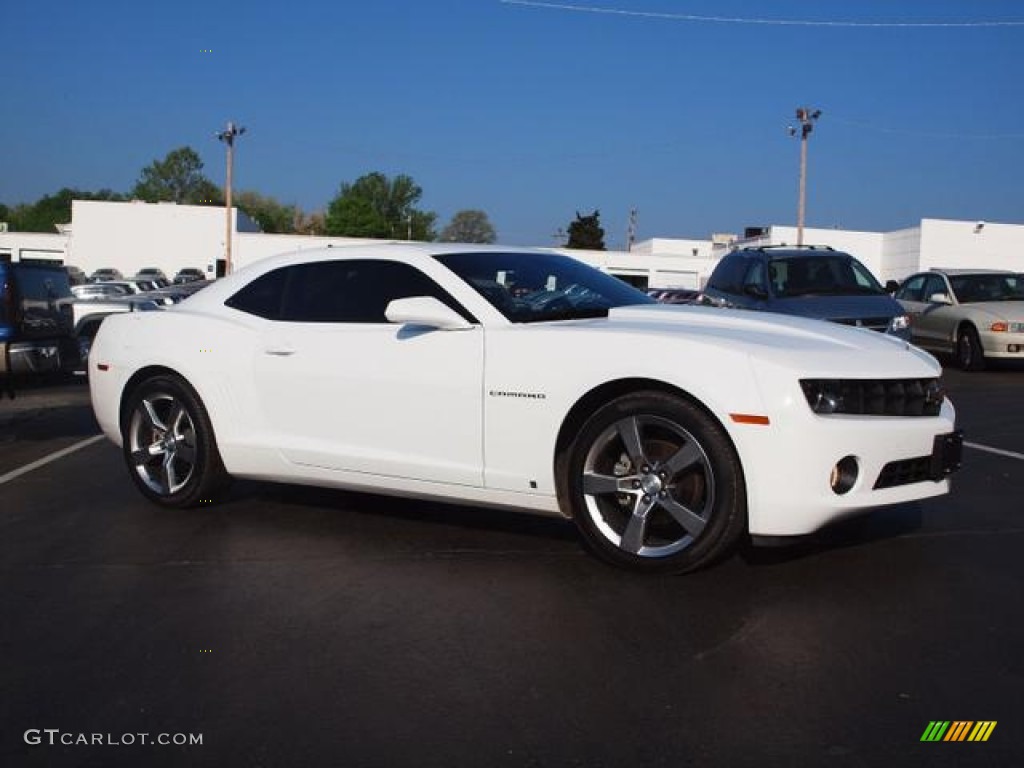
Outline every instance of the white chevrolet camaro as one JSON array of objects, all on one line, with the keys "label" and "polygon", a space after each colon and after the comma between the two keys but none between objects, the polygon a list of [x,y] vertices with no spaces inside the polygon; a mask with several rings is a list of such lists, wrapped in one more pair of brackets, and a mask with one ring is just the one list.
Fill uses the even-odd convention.
[{"label": "white chevrolet camaro", "polygon": [[298,252],[265,259],[218,281],[168,311],[114,315],[104,322],[91,350],[89,369],[93,407],[104,433],[121,448],[130,475],[144,496],[168,507],[187,507],[215,499],[231,476],[307,484],[521,510],[572,518],[592,551],[617,564],[653,571],[690,571],[720,558],[742,537],[800,536],[857,511],[945,494],[961,454],[954,410],[939,384],[941,368],[928,353],[880,333],[813,320],[708,307],[659,305],[624,282],[563,255],[537,250],[437,244],[379,244]]}]

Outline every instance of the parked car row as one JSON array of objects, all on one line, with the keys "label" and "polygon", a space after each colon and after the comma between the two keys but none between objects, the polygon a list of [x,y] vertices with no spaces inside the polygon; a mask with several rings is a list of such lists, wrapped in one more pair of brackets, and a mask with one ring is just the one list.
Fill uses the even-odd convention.
[{"label": "parked car row", "polygon": [[[53,263],[21,261],[17,262],[0,262],[0,381],[6,392],[13,393],[13,377],[61,373],[84,370],[84,363],[94,337],[103,319],[111,314],[159,309],[177,303],[210,283],[205,280],[175,285],[161,285],[158,276],[151,273],[143,279],[82,282],[75,270]],[[111,278],[116,271],[108,270],[104,274]]]},{"label": "parked car row", "polygon": [[[172,284],[181,284],[207,280],[206,272],[197,268],[181,268],[172,280],[161,269],[154,267],[147,267],[139,270],[130,280],[154,283],[159,287],[165,287]],[[115,268],[99,268],[81,282],[94,283],[113,281],[122,281],[126,279],[122,272]],[[66,268],[70,273],[85,275],[80,269],[70,266]],[[77,284],[77,280],[73,280],[71,284]]]},{"label": "parked car row", "polygon": [[651,289],[646,293],[662,303],[699,303],[812,317],[884,332],[909,341],[929,351],[950,356],[961,369],[971,371],[983,369],[987,359],[1024,359],[1024,274],[1011,271],[935,269],[909,276],[901,285],[892,280],[883,287],[864,265],[849,254],[819,246],[793,247],[767,246],[733,250],[717,264],[703,292]]},{"label": "parked car row", "polygon": [[672,289],[648,289],[646,294],[660,303],[673,304],[689,304],[696,303],[701,294],[699,290],[674,288]]}]

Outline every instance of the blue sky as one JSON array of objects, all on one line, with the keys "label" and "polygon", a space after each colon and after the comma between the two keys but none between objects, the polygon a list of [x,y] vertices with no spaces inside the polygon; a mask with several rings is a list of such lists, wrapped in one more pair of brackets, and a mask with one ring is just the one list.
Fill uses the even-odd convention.
[{"label": "blue sky", "polygon": [[[623,245],[630,207],[638,208],[639,237],[705,237],[763,224],[795,224],[800,143],[786,132],[799,105],[823,110],[810,144],[807,225],[884,231],[915,225],[922,216],[1024,223],[1024,6],[1017,0],[931,0],[927,2],[795,0],[564,0],[580,10],[486,0],[223,2],[78,1],[4,4],[4,82],[0,128],[0,202],[30,202],[63,186],[128,191],[143,167],[178,146],[191,145],[204,159],[208,177],[224,182],[224,151],[213,135],[230,119],[249,129],[237,144],[235,184],[311,210],[324,208],[342,183],[372,171],[410,174],[425,190],[420,207],[437,212],[441,226],[460,208],[483,208],[505,243],[542,245],[581,212],[599,209],[610,247]],[[1018,22],[999,26],[968,26],[985,21]],[[685,16],[735,19],[707,22]]]}]

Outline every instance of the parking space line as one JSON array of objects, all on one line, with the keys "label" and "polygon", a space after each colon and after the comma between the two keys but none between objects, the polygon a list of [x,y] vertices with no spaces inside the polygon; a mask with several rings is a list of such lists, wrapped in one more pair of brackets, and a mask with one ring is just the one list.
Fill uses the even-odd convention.
[{"label": "parking space line", "polygon": [[57,451],[31,463],[0,476],[0,485],[4,484],[34,470],[88,446],[102,440],[106,436],[99,434],[81,441],[61,450]]},{"label": "parking space line", "polygon": [[1020,453],[991,447],[970,442],[964,441],[963,446],[1002,456],[1020,460],[1024,460],[1024,454]]}]

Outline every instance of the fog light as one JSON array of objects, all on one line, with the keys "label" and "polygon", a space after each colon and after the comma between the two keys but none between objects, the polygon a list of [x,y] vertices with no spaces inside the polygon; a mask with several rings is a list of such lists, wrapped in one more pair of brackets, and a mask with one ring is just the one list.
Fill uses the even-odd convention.
[{"label": "fog light", "polygon": [[1008,353],[1019,353],[1021,348],[1020,345],[1012,344],[1008,346]]},{"label": "fog light", "polygon": [[846,494],[855,484],[858,476],[858,465],[856,459],[850,455],[840,460],[833,468],[830,475],[830,485],[834,493],[838,495]]}]

